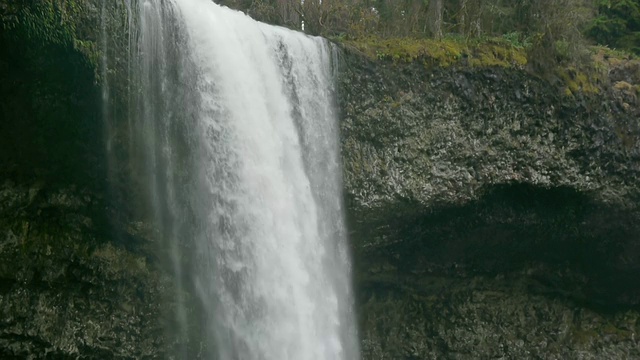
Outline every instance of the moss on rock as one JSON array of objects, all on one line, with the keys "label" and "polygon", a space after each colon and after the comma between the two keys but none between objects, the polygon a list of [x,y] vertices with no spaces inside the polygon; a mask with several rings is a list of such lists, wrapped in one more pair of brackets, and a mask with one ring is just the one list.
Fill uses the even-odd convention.
[{"label": "moss on rock", "polygon": [[[640,241],[640,207],[640,192],[639,103],[631,95],[638,81],[632,64],[625,61],[612,66],[607,78],[578,68],[565,69],[566,79],[533,75],[518,67],[480,66],[425,67],[421,60],[390,62],[345,49],[339,82],[339,100],[344,116],[341,124],[345,186],[353,247],[364,356],[368,359],[583,358],[638,358],[638,317],[640,302]],[[561,94],[566,87],[571,96]]]},{"label": "moss on rock", "polygon": [[412,63],[418,61],[429,67],[447,67],[457,65],[466,65],[474,67],[488,67],[492,66],[507,67],[523,67],[527,62],[526,55],[524,49],[513,46],[501,38],[489,39],[482,41],[469,41],[457,38],[446,38],[442,40],[409,38],[392,38],[388,39],[372,37],[362,38],[363,39],[342,40],[341,44],[350,49],[361,53],[373,60],[384,60],[396,63]]}]

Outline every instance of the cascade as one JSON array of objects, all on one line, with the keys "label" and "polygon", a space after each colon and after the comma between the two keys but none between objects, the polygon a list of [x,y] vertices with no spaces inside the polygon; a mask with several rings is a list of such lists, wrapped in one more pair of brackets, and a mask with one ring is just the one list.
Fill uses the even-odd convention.
[{"label": "cascade", "polygon": [[129,36],[132,58],[129,68],[132,95],[130,115],[131,151],[149,195],[149,207],[161,233],[176,281],[175,335],[188,336],[191,318],[184,294],[191,293],[198,301],[198,317],[202,322],[210,352],[205,357],[220,359],[355,359],[359,357],[350,278],[350,269],[343,212],[338,132],[333,85],[336,52],[326,40],[257,22],[242,13],[217,5],[209,0],[141,0],[127,4],[130,16],[135,17]]}]

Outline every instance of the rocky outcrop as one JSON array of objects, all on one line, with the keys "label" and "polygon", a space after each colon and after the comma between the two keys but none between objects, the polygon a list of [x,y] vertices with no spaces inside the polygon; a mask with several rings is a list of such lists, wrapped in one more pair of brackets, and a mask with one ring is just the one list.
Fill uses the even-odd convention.
[{"label": "rocky outcrop", "polygon": [[612,78],[592,94],[564,92],[560,86],[519,69],[458,67],[428,69],[418,61],[410,64],[371,61],[346,50],[340,65],[339,100],[343,112],[342,137],[346,192],[354,251],[364,357],[373,359],[480,358],[523,358],[565,359],[634,358],[639,356],[640,256],[640,214],[639,207],[640,138],[639,107],[632,90],[638,75],[632,66],[622,66],[625,80]]}]

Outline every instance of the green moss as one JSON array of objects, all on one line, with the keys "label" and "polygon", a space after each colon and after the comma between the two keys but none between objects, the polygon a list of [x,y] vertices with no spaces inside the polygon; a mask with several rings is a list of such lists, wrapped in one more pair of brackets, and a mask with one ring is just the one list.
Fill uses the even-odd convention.
[{"label": "green moss", "polygon": [[509,46],[502,43],[486,43],[486,44],[478,46],[474,49],[474,55],[469,62],[472,66],[481,67],[493,66],[506,67],[521,67],[527,64],[527,58],[525,52],[521,49]]},{"label": "green moss", "polygon": [[592,67],[590,74],[588,73],[589,69],[584,70],[576,68],[575,66],[571,66],[567,68],[559,67],[555,69],[556,73],[563,81],[565,85],[565,89],[564,91],[565,95],[574,95],[578,93],[591,94],[597,94],[601,91],[596,85],[597,80],[595,78],[598,76]]},{"label": "green moss", "polygon": [[606,46],[601,46],[599,45],[591,47],[591,50],[594,55],[598,56],[598,55],[606,58],[613,59],[638,59],[638,56],[632,53],[623,50],[617,49],[612,49]]},{"label": "green moss", "polygon": [[[436,67],[464,66],[480,68],[489,67],[518,68],[522,69],[529,64],[532,54],[527,52],[529,42],[521,43],[507,37],[485,38],[475,38],[449,37],[439,40],[424,38],[382,38],[370,36],[356,39],[337,38],[333,40],[350,50],[363,55],[374,61],[385,61],[397,64],[419,63],[429,68]],[[612,68],[629,66],[640,61],[635,55],[599,46],[590,48],[592,56],[569,64],[559,63],[541,71],[539,75],[546,79],[548,75],[555,79],[560,78],[562,82],[559,88],[565,96],[574,96],[580,94],[593,95],[601,93],[600,84],[604,83]],[[640,97],[640,85],[633,89]]]},{"label": "green moss", "polygon": [[99,56],[100,52],[96,43],[92,41],[74,39],[74,46],[75,50],[84,55],[87,60],[96,70],[97,75],[97,70],[99,66]]},{"label": "green moss", "polygon": [[7,5],[4,13],[0,15],[0,25],[6,37],[30,42],[34,46],[57,46],[75,49],[85,56],[88,63],[93,66],[97,66],[98,50],[95,42],[80,38],[79,33],[86,33],[86,27],[91,27],[96,25],[87,19],[89,13],[84,0],[65,0],[61,1],[34,1],[20,5],[14,4]]},{"label": "green moss", "polygon": [[526,55],[524,49],[513,46],[502,38],[478,40],[471,41],[463,38],[446,38],[441,40],[409,38],[395,38],[387,39],[371,37],[351,40],[339,40],[343,45],[374,60],[390,61],[394,63],[411,63],[419,60],[426,66],[434,66],[447,67],[459,64],[466,64],[476,67],[490,67],[494,66],[507,67],[521,67],[527,64]]}]

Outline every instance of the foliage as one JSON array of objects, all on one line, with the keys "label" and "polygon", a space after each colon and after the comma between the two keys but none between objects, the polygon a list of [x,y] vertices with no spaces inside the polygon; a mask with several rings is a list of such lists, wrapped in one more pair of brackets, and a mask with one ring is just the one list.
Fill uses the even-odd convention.
[{"label": "foliage", "polygon": [[503,38],[492,38],[468,40],[460,37],[449,36],[439,40],[427,38],[420,39],[412,38],[381,38],[370,36],[360,39],[344,40],[343,44],[373,59],[395,62],[411,63],[415,61],[420,61],[427,66],[448,66],[465,64],[471,66],[523,67],[527,62],[526,54],[524,48],[515,47]]},{"label": "foliage", "polygon": [[[590,78],[589,74],[573,66],[566,69],[558,68],[557,73],[565,85],[565,95],[573,95],[578,93],[595,94],[600,92],[599,88],[595,84],[594,79]],[[593,77],[594,73],[590,76]]]},{"label": "foliage", "polygon": [[[427,38],[437,39],[454,36],[470,39],[502,38],[517,49],[528,49],[533,67],[548,68],[558,63],[584,62],[586,44],[583,37],[584,31],[597,13],[593,0],[369,0],[307,0],[303,2],[292,0],[224,0],[224,4],[246,11],[257,19],[299,29],[311,34],[346,39],[360,39],[370,36],[389,39],[406,38],[422,39]],[[631,0],[614,0],[620,2],[628,2]],[[623,41],[634,42],[632,38]]]},{"label": "foliage", "polygon": [[[421,62],[426,66],[476,66],[524,67],[554,84],[560,82],[565,94],[572,96],[578,93],[598,93],[598,83],[604,81],[603,69],[611,69],[612,64],[594,60],[588,38],[619,49],[640,50],[640,6],[637,0],[371,0],[306,0],[302,2],[295,0],[223,0],[224,4],[245,11],[257,19],[328,37],[373,59],[395,63]],[[611,59],[627,56],[619,54],[610,54]]]},{"label": "foliage", "polygon": [[525,36],[521,33],[517,31],[506,33],[502,35],[502,38],[513,47],[519,49],[523,49],[528,48],[531,44],[531,39]]},{"label": "foliage", "polygon": [[635,0],[600,0],[598,8],[598,16],[592,20],[586,32],[588,36],[600,44],[607,45],[614,48],[625,49],[640,55],[640,4]]},{"label": "foliage", "polygon": [[47,1],[32,1],[18,6],[16,2],[11,2],[4,6],[0,19],[2,22],[2,29],[5,31],[15,30],[22,31],[26,37],[44,43],[62,44],[72,39],[75,31],[75,27],[73,22],[69,22],[68,19],[76,16],[79,10],[76,2],[66,2],[62,3]]},{"label": "foliage", "polygon": [[[0,118],[9,120],[0,124],[0,132],[7,139],[0,150],[0,172],[18,177],[33,177],[35,169],[50,169],[36,176],[58,181],[70,177],[77,177],[87,181],[99,173],[95,168],[100,165],[90,159],[101,151],[93,140],[100,136],[100,127],[88,120],[96,117],[94,110],[99,109],[95,73],[97,67],[95,45],[91,41],[77,38],[76,33],[85,16],[84,2],[80,0],[23,0],[2,2],[0,6],[0,48],[5,50],[0,53],[0,97],[4,100],[0,110]],[[79,134],[77,140],[60,142],[64,138],[68,138],[69,134]],[[93,175],[86,173],[81,168],[95,173]],[[86,161],[87,167],[77,165]],[[86,154],[85,158],[76,154]]]},{"label": "foliage", "polygon": [[[221,4],[244,11],[256,19],[330,38],[375,59],[394,62],[410,62],[418,60],[428,66],[448,66],[457,65],[482,66],[525,67],[547,78],[560,78],[567,86],[568,92],[591,91],[580,74],[599,73],[590,67],[605,66],[600,62],[594,63],[583,34],[588,34],[589,38],[613,48],[637,51],[640,47],[640,5],[634,0],[341,0],[217,0]],[[3,32],[41,44],[56,44],[80,52],[89,65],[98,70],[99,54],[95,27],[100,19],[85,19],[91,11],[84,0],[6,0],[0,3],[0,28]],[[110,28],[120,28],[125,21],[119,18],[119,12],[108,12]],[[126,67],[126,57],[108,54],[112,67]],[[120,42],[129,41],[126,33],[122,39],[111,36],[109,49],[114,52]],[[621,54],[610,54],[611,58],[620,58]],[[98,81],[105,74],[95,73]]]},{"label": "foliage", "polygon": [[76,0],[53,1],[43,0],[33,0],[27,1],[9,0],[0,5],[0,29],[7,34],[11,34],[16,38],[26,39],[38,45],[54,45],[73,48],[84,54],[88,63],[97,67],[97,47],[94,42],[78,39],[77,34],[80,30],[77,25],[86,13],[84,2]]},{"label": "foliage", "polygon": [[587,45],[582,35],[583,30],[590,18],[592,11],[589,0],[525,0],[520,3],[518,13],[523,23],[529,24],[533,30],[529,33],[532,38],[532,45],[529,50],[529,58],[533,69],[539,73],[544,73],[558,65],[564,65],[576,63],[581,64],[589,61],[589,56],[587,52]]}]

